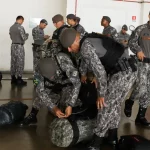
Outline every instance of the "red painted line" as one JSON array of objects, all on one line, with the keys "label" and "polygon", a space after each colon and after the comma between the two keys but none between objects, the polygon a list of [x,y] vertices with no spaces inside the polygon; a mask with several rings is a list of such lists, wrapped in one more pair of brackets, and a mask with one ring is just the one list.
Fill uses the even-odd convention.
[{"label": "red painted line", "polygon": [[75,16],[77,12],[77,6],[78,0],[75,0]]}]

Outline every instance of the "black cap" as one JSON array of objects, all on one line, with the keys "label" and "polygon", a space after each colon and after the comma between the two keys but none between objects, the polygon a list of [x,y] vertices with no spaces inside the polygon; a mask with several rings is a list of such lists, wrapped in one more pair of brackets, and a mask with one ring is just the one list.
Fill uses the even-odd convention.
[{"label": "black cap", "polygon": [[48,25],[48,22],[44,19],[43,19],[39,22],[42,23],[46,23],[44,24]]},{"label": "black cap", "polygon": [[75,29],[71,28],[67,29],[63,30],[63,31],[60,36],[60,41],[64,48],[67,48],[71,46],[74,42],[76,38],[77,31]]},{"label": "black cap", "polygon": [[109,22],[110,24],[111,20],[110,17],[106,16],[103,16],[103,18],[101,18]]},{"label": "black cap", "polygon": [[63,21],[64,19],[62,15],[60,14],[55,15],[52,19],[53,23],[58,23],[59,21]]},{"label": "black cap", "polygon": [[67,19],[71,19],[76,20],[76,16],[73,14],[68,14],[66,17]]},{"label": "black cap", "polygon": [[123,29],[126,31],[128,31],[128,29],[127,25],[123,25],[122,28]]}]

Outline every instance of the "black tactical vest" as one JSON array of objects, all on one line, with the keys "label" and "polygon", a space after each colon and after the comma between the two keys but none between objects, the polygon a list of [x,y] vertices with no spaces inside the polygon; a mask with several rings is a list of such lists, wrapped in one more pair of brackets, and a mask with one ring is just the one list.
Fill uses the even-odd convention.
[{"label": "black tactical vest", "polygon": [[[125,50],[125,49],[122,45],[111,38],[108,37],[100,34],[94,33],[90,33],[92,34],[88,34],[84,36],[80,42],[80,48],[81,48],[83,43],[85,39],[90,38],[99,38],[101,39],[103,48],[107,51],[106,52],[102,57],[99,57],[102,63],[105,68],[105,70],[109,72],[109,71],[113,69],[116,64],[123,54]],[[101,53],[101,49],[96,49],[96,53],[98,54]],[[96,43],[99,44],[101,45],[101,43]]]}]

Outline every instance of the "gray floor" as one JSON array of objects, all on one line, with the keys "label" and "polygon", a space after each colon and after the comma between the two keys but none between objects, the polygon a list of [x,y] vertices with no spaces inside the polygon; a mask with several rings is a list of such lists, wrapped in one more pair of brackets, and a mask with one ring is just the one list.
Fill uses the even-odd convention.
[{"label": "gray floor", "polygon": [[[50,122],[52,121],[52,117],[50,113],[48,113],[46,108],[43,108],[38,115],[38,123],[37,127],[27,127],[21,128],[16,126],[6,127],[0,128],[0,150],[12,150],[10,149],[17,150],[63,150],[63,148],[58,148],[51,144],[48,133],[49,127]],[[11,86],[10,81],[11,80],[3,80],[1,85],[0,88],[0,105],[6,103],[11,100],[17,100],[21,101],[29,106],[29,108],[27,112],[27,114],[31,111],[32,101],[35,95],[34,88],[32,81],[33,80],[28,80],[28,85],[27,87],[19,88]],[[137,113],[138,106],[136,102],[133,109],[134,109],[133,114],[131,118],[126,118],[122,112],[122,122],[121,120],[118,136],[122,135],[131,134],[138,134],[150,139],[150,130],[148,129],[144,129],[141,127],[136,127],[134,123],[135,117]],[[150,120],[150,110],[148,110],[146,117]],[[83,148],[79,148],[77,149],[81,149]],[[73,149],[72,147],[71,150]]]}]

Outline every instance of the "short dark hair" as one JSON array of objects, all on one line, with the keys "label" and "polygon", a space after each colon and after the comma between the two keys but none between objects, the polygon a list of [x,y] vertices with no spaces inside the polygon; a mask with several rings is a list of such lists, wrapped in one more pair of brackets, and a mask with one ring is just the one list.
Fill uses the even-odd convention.
[{"label": "short dark hair", "polygon": [[24,17],[22,16],[17,16],[16,21],[21,19],[24,20]]}]

